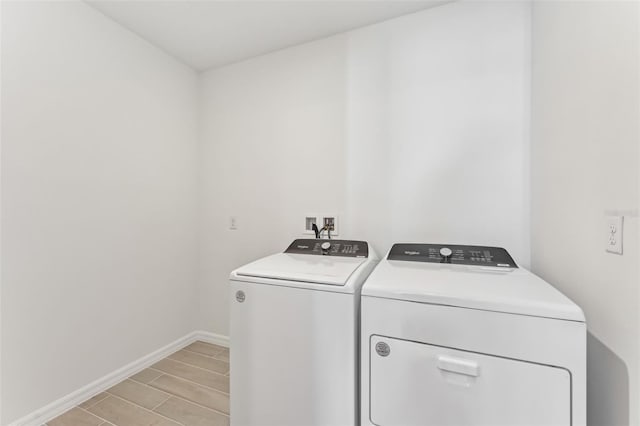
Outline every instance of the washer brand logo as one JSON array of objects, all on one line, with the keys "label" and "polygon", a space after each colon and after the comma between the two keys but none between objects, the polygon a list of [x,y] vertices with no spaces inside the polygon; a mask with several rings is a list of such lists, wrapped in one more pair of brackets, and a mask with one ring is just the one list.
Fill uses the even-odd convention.
[{"label": "washer brand logo", "polygon": [[244,292],[240,290],[238,291],[237,291],[235,296],[237,301],[240,303],[244,302],[246,297]]},{"label": "washer brand logo", "polygon": [[379,356],[385,357],[389,355],[390,353],[390,349],[389,345],[384,342],[378,342],[375,347],[376,351]]},{"label": "washer brand logo", "polygon": [[420,252],[418,251],[404,251],[404,254],[407,255],[412,256],[416,255],[420,255]]},{"label": "washer brand logo", "polygon": [[302,245],[298,245],[297,248],[302,249],[308,249],[309,247],[310,246]]}]

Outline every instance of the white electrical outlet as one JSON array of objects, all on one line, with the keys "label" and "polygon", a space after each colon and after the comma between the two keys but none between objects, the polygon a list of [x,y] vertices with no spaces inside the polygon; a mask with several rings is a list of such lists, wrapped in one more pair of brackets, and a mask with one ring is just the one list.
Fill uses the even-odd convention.
[{"label": "white electrical outlet", "polygon": [[606,251],[612,253],[619,254],[623,254],[623,216],[606,216],[606,238],[605,242],[606,246]]}]

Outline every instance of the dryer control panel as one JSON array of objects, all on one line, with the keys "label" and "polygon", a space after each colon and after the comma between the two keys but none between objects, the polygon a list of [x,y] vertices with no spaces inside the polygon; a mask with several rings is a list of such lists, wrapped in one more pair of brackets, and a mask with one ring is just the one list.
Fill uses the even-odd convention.
[{"label": "dryer control panel", "polygon": [[328,239],[296,239],[285,251],[285,253],[334,256],[347,257],[368,258],[368,243],[364,241]]},{"label": "dryer control panel", "polygon": [[517,264],[505,249],[496,247],[440,244],[418,244],[402,243],[400,244],[394,244],[389,253],[388,260],[412,261],[418,262],[441,263],[487,266],[510,268],[518,268]]}]

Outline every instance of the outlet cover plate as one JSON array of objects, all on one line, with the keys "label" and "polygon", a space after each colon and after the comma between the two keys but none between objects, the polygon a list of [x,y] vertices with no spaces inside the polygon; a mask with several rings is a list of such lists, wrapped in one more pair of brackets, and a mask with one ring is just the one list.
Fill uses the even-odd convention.
[{"label": "outlet cover plate", "polygon": [[606,216],[606,235],[605,243],[607,252],[622,255],[623,253],[623,216]]}]

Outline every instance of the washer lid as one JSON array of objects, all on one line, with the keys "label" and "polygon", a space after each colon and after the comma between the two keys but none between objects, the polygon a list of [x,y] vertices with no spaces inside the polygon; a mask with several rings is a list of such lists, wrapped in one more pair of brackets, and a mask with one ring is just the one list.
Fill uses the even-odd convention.
[{"label": "washer lid", "polygon": [[584,322],[585,318],[581,309],[569,299],[549,284],[530,272],[521,268],[501,268],[471,265],[460,265],[390,260],[384,260],[377,266],[363,286],[362,295],[393,299],[485,310]]},{"label": "washer lid", "polygon": [[345,286],[352,274],[368,259],[361,257],[315,256],[303,254],[280,253],[254,261],[236,270],[235,274],[237,278],[263,278],[337,286]]}]

